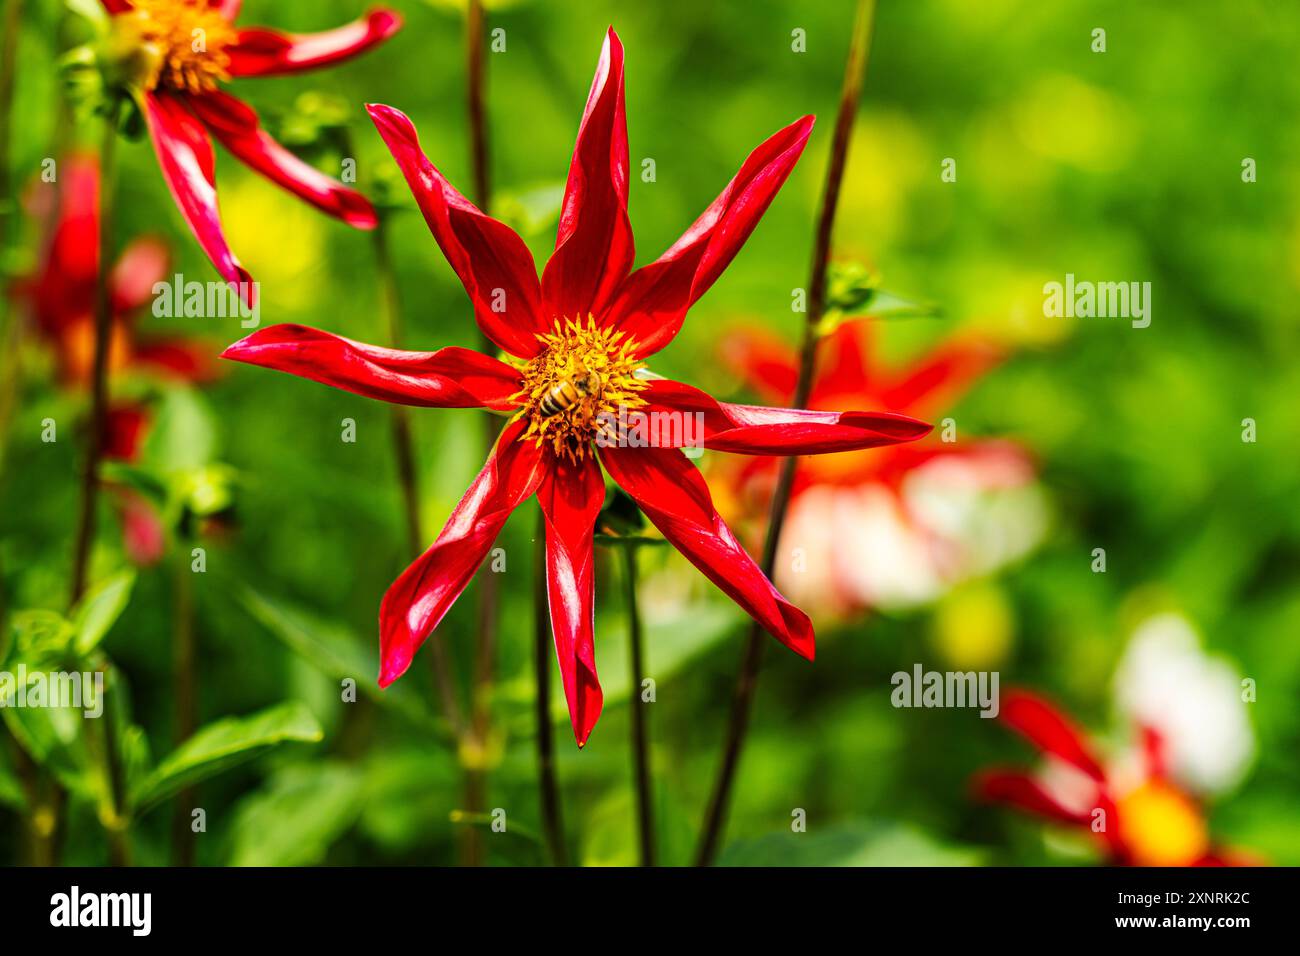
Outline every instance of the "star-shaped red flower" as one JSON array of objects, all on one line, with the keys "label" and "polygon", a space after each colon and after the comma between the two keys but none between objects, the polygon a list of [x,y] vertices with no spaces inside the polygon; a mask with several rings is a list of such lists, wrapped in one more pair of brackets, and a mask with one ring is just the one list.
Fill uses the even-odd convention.
[{"label": "star-shaped red flower", "polygon": [[251,278],[227,245],[220,222],[215,181],[215,160],[209,134],[248,167],[324,212],[360,229],[372,229],[378,222],[370,201],[295,156],[271,138],[250,106],[219,89],[222,82],[235,78],[286,75],[330,65],[358,55],[392,36],[402,24],[397,13],[381,8],[346,26],[318,34],[290,35],[264,28],[239,28],[234,25],[242,0],[100,0],[115,22],[145,52],[152,67],[144,78],[144,113],[160,168],[178,207],[203,249],[223,278],[232,283],[251,283]]},{"label": "star-shaped red flower", "polygon": [[[511,364],[461,347],[420,354],[365,345],[314,329],[283,324],[262,330],[228,348],[224,357],[280,370],[384,401],[427,407],[481,407],[513,413],[493,452],[434,544],[401,575],[385,596],[380,613],[382,687],[397,679],[479,567],[511,512],[536,493],[545,517],[550,608],[557,655],[576,740],[584,745],[602,709],[593,645],[593,531],[606,492],[600,465],[679,551],[782,643],[811,660],[815,638],[809,618],[780,595],[720,518],[698,469],[682,454],[683,434],[661,435],[658,447],[625,447],[601,429],[620,410],[668,417],[699,413],[704,447],[743,454],[815,454],[893,444],[922,437],[931,426],[897,414],[795,410],[726,404],[689,385],[645,375],[645,360],[673,340],[689,307],[708,290],[742,246],[794,166],[812,130],[813,117],[803,117],[757,147],[717,199],[670,249],[652,263],[633,271],[634,245],[627,212],[628,162],[622,46],[612,28],[606,38],[574,150],[554,251],[539,280],[527,245],[510,228],[480,211],[453,189],[422,152],[410,120],[389,106],[370,106],[369,112],[412,189],[433,235],[470,296],[481,330],[515,361]],[[570,404],[554,412],[562,392]]]}]

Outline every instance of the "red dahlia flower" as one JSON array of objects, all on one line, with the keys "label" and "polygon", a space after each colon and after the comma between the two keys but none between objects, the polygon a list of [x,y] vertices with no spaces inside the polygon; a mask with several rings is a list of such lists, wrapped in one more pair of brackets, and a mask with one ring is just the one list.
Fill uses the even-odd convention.
[{"label": "red dahlia flower", "polygon": [[[807,571],[778,579],[779,584],[824,613],[844,613],[871,607],[904,607],[934,599],[948,587],[1021,556],[1041,533],[1041,516],[1032,486],[1034,467],[1024,450],[1006,441],[968,440],[949,444],[933,436],[928,441],[872,453],[847,452],[802,462],[796,473],[785,537],[805,550]],[[872,322],[859,320],[843,324],[822,344],[810,408],[868,407],[935,420],[1003,358],[997,349],[970,336],[951,340],[904,368],[889,368],[876,357]],[[727,337],[723,356],[761,399],[787,403],[794,394],[799,358],[789,345],[761,329],[743,329]],[[775,460],[759,459],[725,471],[723,478],[736,497],[735,510],[741,514],[765,514],[776,476]]]},{"label": "red dahlia flower", "polygon": [[506,361],[458,347],[421,354],[368,346],[310,328],[280,325],[261,330],[229,348],[224,357],[277,369],[373,398],[427,407],[480,407],[513,413],[493,452],[434,544],[403,573],[387,593],[380,609],[381,687],[396,680],[470,580],[512,511],[536,493],[545,519],[550,610],[559,665],[577,743],[583,746],[603,707],[593,646],[593,529],[606,492],[601,465],[680,552],[782,643],[811,660],[815,636],[808,618],[778,593],[715,511],[706,484],[681,449],[683,434],[661,435],[659,447],[623,447],[601,427],[621,410],[672,415],[700,413],[703,447],[743,454],[811,454],[892,444],[922,437],[930,426],[904,416],[863,412],[817,412],[725,404],[686,384],[645,375],[646,360],[673,340],[689,307],[715,282],[748,237],[799,158],[813,126],[812,116],[800,119],[758,146],[714,203],[661,258],[633,272],[633,238],[627,213],[628,163],[622,46],[613,30],[608,31],[574,149],[554,252],[539,279],[524,240],[457,193],[420,150],[416,130],[402,113],[383,105],[368,110],[402,171],[438,244],[469,293],[480,329],[512,359]]},{"label": "red dahlia flower", "polygon": [[1043,699],[1022,690],[1003,696],[999,718],[1039,748],[1050,760],[1046,771],[1036,775],[1012,770],[989,770],[976,777],[975,792],[984,799],[1007,803],[1038,816],[1096,834],[1111,863],[1142,866],[1214,866],[1246,862],[1240,855],[1212,847],[1204,812],[1193,797],[1169,776],[1166,747],[1160,734],[1148,727],[1142,730],[1142,748],[1136,760],[1104,768],[1084,738],[1065,717]]},{"label": "red dahlia flower", "polygon": [[263,28],[239,28],[234,25],[242,0],[101,0],[117,27],[128,32],[144,53],[148,69],[143,80],[145,116],[162,173],[185,220],[221,276],[230,282],[245,283],[252,281],[229,248],[221,228],[215,184],[215,162],[209,134],[247,166],[321,210],[357,228],[372,229],[377,223],[375,211],[365,197],[315,169],[278,144],[264,131],[253,108],[220,89],[220,84],[233,78],[284,75],[333,64],[355,56],[388,39],[402,23],[396,12],[380,9],[347,26],[318,34],[290,35]]}]

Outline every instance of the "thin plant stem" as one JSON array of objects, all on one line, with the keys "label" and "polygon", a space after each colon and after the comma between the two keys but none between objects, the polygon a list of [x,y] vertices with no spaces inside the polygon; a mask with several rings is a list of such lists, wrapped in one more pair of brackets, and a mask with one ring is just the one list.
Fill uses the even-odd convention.
[{"label": "thin plant stem", "polygon": [[[875,14],[875,0],[859,0],[845,72],[814,242],[808,290],[808,309],[803,331],[798,377],[792,407],[806,406],[813,383],[821,320],[825,311],[826,276],[836,210],[861,88],[867,67]],[[734,689],[722,756],[707,809],[695,862],[699,867],[713,864],[722,841],[735,775],[748,730],[765,641],[761,627],[755,622],[750,628]],[[767,578],[773,577],[781,534],[789,503],[798,458],[788,457],[782,461],[770,508],[761,566]]]},{"label": "thin plant stem", "polygon": [[24,0],[3,0],[3,34],[0,38],[0,257],[7,253],[9,237],[9,225],[16,217],[16,199],[13,186],[12,169],[12,113],[17,63],[19,28]]},{"label": "thin plant stem", "polygon": [[126,794],[125,771],[122,761],[110,690],[114,695],[118,691],[115,685],[116,673],[106,664],[101,664],[98,670],[103,676],[103,690],[102,713],[99,720],[102,731],[104,771],[107,779],[107,793],[109,800],[109,818],[105,823],[109,845],[110,865],[118,867],[128,867],[132,865],[129,825],[130,821],[126,808]]},{"label": "thin plant stem", "polygon": [[631,747],[634,757],[637,795],[637,818],[641,866],[649,867],[656,866],[656,848],[650,756],[649,752],[647,719],[648,704],[640,698],[644,672],[643,661],[642,623],[637,598],[637,563],[636,544],[629,542],[621,547],[625,562],[625,583],[629,636],[629,659],[631,682],[630,711]]},{"label": "thin plant stem", "polygon": [[[421,526],[414,438],[407,407],[395,405],[391,407],[391,428],[398,479],[403,506],[408,553],[413,561],[426,548]],[[389,242],[387,216],[381,212],[378,224],[372,233],[387,341],[391,348],[402,348],[401,298]],[[459,738],[463,731],[463,719],[452,675],[453,671],[446,643],[438,638],[429,642],[431,666],[444,716],[455,735]]]},{"label": "thin plant stem", "polygon": [[553,657],[547,581],[547,565],[545,535],[545,521],[540,511],[535,546],[534,577],[534,609],[536,697],[536,712],[537,746],[542,829],[550,858],[554,866],[567,866],[559,787],[556,774],[554,737],[550,709],[550,679]]},{"label": "thin plant stem", "polygon": [[75,604],[82,596],[86,587],[89,559],[95,533],[95,523],[108,399],[108,356],[112,322],[109,280],[112,258],[113,205],[118,111],[116,103],[105,120],[100,156],[100,184],[98,262],[95,295],[95,331],[91,415],[81,488],[80,511],[75,541],[69,604]]},{"label": "thin plant stem", "polygon": [[[466,810],[471,815],[481,814],[486,806],[488,759],[498,620],[499,586],[496,574],[490,570],[479,573],[476,589],[477,621],[471,680],[469,727],[462,744],[462,760],[467,763]],[[480,0],[467,0],[465,40],[467,85],[467,105],[474,198],[476,205],[485,212],[490,211],[490,188],[486,107],[485,11]],[[483,858],[482,834],[478,827],[467,827],[462,860],[468,865],[481,865]],[[482,442],[485,454],[491,454],[500,431],[500,421],[494,416],[483,416]],[[480,328],[479,338],[481,350],[492,355],[497,349]]]},{"label": "thin plant stem", "polygon": [[[178,548],[173,560],[175,567],[172,618],[174,713],[174,743],[178,747],[191,737],[197,726],[197,688],[196,643],[194,629],[193,574],[185,552]],[[176,796],[171,824],[172,865],[189,867],[195,863],[195,836],[191,823],[191,815],[197,792],[192,788],[185,788]]]}]

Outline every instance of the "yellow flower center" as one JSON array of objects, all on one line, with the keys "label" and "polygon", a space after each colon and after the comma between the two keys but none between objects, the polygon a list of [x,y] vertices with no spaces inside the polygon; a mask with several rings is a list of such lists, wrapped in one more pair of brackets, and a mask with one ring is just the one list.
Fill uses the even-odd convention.
[{"label": "yellow flower center", "polygon": [[1136,866],[1187,866],[1193,864],[1209,850],[1209,839],[1205,820],[1195,805],[1186,795],[1164,782],[1152,779],[1147,781],[1118,800],[1117,805],[1121,840],[1129,848]]},{"label": "yellow flower center", "polygon": [[216,8],[210,7],[205,0],[133,0],[135,13],[124,19],[137,31],[140,44],[148,49],[155,63],[146,84],[150,90],[162,87],[196,94],[215,90],[221,81],[229,80],[230,57],[225,48],[236,40],[236,32]]},{"label": "yellow flower center", "polygon": [[512,398],[522,406],[517,418],[527,418],[530,423],[522,438],[550,444],[555,454],[582,461],[591,442],[602,432],[615,441],[620,409],[634,409],[647,403],[638,393],[648,386],[635,374],[646,366],[634,357],[637,344],[622,333],[599,327],[591,315],[584,322],[580,319],[558,319],[554,332],[541,336],[543,351],[521,366],[523,388]]}]

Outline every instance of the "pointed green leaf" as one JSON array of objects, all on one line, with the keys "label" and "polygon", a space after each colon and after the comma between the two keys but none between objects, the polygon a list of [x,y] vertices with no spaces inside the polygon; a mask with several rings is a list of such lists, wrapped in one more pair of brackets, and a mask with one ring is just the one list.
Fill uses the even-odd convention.
[{"label": "pointed green leaf", "polygon": [[135,580],[135,571],[127,570],[108,578],[81,600],[72,613],[72,622],[75,635],[74,649],[80,655],[86,655],[99,644],[127,606]]},{"label": "pointed green leaf", "polygon": [[201,729],[191,738],[162,760],[134,794],[134,804],[139,812],[186,787],[251,759],[282,742],[318,742],[324,737],[320,725],[304,705],[298,702],[288,702],[246,717],[226,718]]}]

